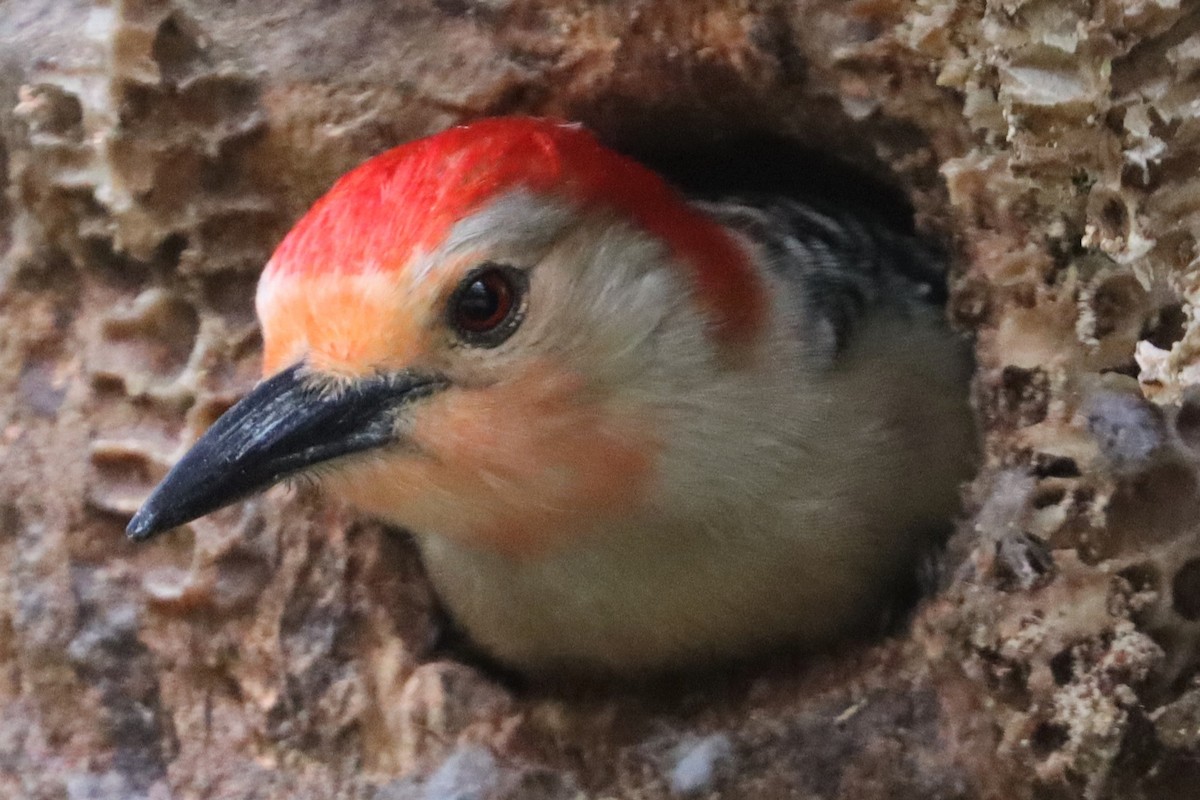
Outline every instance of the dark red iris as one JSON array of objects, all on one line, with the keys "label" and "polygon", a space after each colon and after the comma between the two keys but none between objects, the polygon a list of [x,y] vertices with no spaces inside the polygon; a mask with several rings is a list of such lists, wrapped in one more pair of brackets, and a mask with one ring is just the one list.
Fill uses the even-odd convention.
[{"label": "dark red iris", "polygon": [[450,300],[449,319],[461,338],[472,344],[493,346],[502,341],[515,330],[520,321],[522,293],[525,286],[525,276],[520,271],[504,265],[484,264],[468,274],[459,285]]},{"label": "dark red iris", "polygon": [[492,330],[502,323],[511,311],[513,303],[513,290],[506,276],[499,269],[489,269],[477,275],[460,290],[454,310],[456,324],[462,329],[475,333],[480,333]]}]

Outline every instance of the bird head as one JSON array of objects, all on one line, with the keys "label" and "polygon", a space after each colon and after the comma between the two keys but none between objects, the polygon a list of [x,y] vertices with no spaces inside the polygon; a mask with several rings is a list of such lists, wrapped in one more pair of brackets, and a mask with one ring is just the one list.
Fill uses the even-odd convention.
[{"label": "bird head", "polygon": [[342,177],[287,234],[263,271],[255,300],[264,338],[264,380],[211,427],[154,491],[127,528],[131,537],[146,538],[294,476],[308,476],[367,511],[419,533],[436,533],[508,552],[534,552],[596,520],[650,501],[663,445],[660,409],[670,392],[686,392],[690,365],[700,372],[750,347],[760,334],[764,297],[747,254],[725,229],[695,209],[653,172],[603,146],[580,126],[535,118],[495,118],[466,125],[386,151]]}]

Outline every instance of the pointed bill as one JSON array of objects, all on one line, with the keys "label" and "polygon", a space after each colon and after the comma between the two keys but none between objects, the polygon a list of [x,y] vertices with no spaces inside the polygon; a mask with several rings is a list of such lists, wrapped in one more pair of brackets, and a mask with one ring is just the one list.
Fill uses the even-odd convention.
[{"label": "pointed bill", "polygon": [[439,377],[405,372],[363,379],[340,391],[321,390],[304,381],[302,365],[295,365],[264,380],[220,418],[173,467],[131,520],[126,531],[129,538],[140,541],[216,510],[326,461],[399,442],[396,425],[405,405],[442,388],[446,382]]}]

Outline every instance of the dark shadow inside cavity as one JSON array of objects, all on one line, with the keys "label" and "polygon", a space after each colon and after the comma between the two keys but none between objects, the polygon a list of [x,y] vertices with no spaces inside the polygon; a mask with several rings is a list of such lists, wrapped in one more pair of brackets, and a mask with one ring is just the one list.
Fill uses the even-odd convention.
[{"label": "dark shadow inside cavity", "polygon": [[1172,581],[1172,606],[1176,612],[1189,621],[1195,621],[1200,619],[1200,558],[1193,558],[1185,563],[1177,572]]},{"label": "dark shadow inside cavity", "polygon": [[1200,390],[1189,388],[1185,392],[1174,420],[1176,433],[1184,444],[1194,450],[1200,450]]},{"label": "dark shadow inside cavity", "polygon": [[727,138],[712,144],[673,142],[671,149],[624,148],[625,153],[657,171],[686,193],[703,198],[712,198],[741,193],[775,193],[800,199],[815,205],[835,205],[869,217],[900,233],[914,234],[913,208],[902,190],[878,178],[875,174],[829,153],[801,146],[780,137],[764,134],[751,134]]},{"label": "dark shadow inside cavity", "polygon": [[1144,328],[1139,338],[1147,340],[1157,348],[1169,351],[1176,342],[1183,338],[1186,329],[1187,317],[1183,305],[1178,302],[1159,309],[1146,321]]}]

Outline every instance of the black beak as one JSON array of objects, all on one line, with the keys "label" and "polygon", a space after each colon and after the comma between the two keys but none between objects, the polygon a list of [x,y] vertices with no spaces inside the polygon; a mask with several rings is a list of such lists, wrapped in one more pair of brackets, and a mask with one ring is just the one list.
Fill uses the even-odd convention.
[{"label": "black beak", "polygon": [[125,531],[130,538],[140,541],[221,508],[321,462],[397,442],[397,412],[403,405],[445,387],[444,379],[407,372],[367,378],[339,391],[320,390],[304,382],[299,364],[262,381],[251,392],[219,418],[172,469],[135,514]]}]

